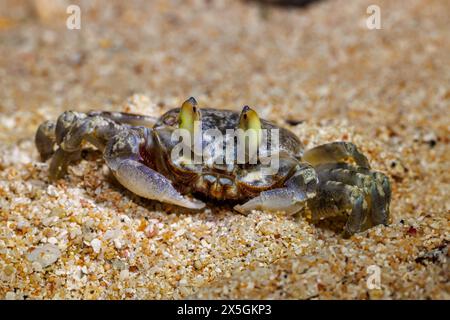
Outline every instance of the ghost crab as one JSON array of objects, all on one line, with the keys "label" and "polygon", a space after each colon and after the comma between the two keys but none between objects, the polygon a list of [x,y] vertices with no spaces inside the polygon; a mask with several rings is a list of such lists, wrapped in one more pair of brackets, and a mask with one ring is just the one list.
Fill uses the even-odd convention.
[{"label": "ghost crab", "polygon": [[[350,142],[332,142],[304,151],[300,140],[290,131],[258,117],[255,111],[246,106],[241,113],[227,110],[207,109],[200,110],[194,98],[190,98],[179,108],[171,109],[159,118],[127,113],[97,111],[86,113],[67,111],[61,114],[56,122],[46,121],[39,126],[35,140],[37,148],[43,160],[52,158],[49,169],[50,179],[57,179],[64,175],[70,162],[79,159],[84,141],[89,142],[102,151],[105,162],[116,178],[125,188],[142,197],[193,209],[202,209],[205,204],[200,200],[187,195],[196,195],[208,199],[224,200],[236,203],[234,209],[244,214],[253,210],[282,211],[291,214],[307,210],[311,215],[313,221],[343,213],[349,214],[343,233],[346,237],[376,225],[388,223],[391,193],[390,182],[383,173],[371,170],[367,158]],[[203,130],[214,128],[226,135],[226,129],[237,127],[246,130],[279,129],[279,168],[276,174],[261,176],[261,164],[215,163],[188,164],[172,160],[170,154],[176,143],[171,137],[174,129],[181,128],[192,132],[199,123]]]}]

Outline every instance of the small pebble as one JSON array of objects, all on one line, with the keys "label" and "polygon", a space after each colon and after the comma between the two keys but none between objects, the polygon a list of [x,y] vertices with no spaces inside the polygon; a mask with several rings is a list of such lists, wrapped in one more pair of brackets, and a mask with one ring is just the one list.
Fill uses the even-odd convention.
[{"label": "small pebble", "polygon": [[41,246],[34,249],[27,257],[31,262],[37,262],[44,268],[52,264],[58,260],[61,254],[61,253],[58,247],[53,244],[46,244]]},{"label": "small pebble", "polygon": [[15,300],[16,298],[16,294],[14,292],[8,291],[10,292],[7,292],[5,296],[5,300]]},{"label": "small pebble", "polygon": [[120,280],[125,280],[129,278],[129,271],[127,269],[123,269],[120,273],[120,277],[119,275]]},{"label": "small pebble", "polygon": [[95,253],[99,253],[101,250],[102,246],[102,242],[98,239],[94,238],[96,239],[93,239],[90,243],[90,244],[92,248]]}]

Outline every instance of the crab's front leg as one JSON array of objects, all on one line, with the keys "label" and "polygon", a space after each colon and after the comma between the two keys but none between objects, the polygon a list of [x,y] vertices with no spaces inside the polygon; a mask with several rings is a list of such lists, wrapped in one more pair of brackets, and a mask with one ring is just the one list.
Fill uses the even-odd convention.
[{"label": "crab's front leg", "polygon": [[314,168],[306,163],[299,163],[294,174],[286,181],[284,187],[269,190],[261,192],[257,197],[253,198],[241,205],[236,205],[234,209],[241,213],[246,214],[253,210],[282,211],[288,214],[293,214],[298,212],[305,208],[306,201],[315,196],[318,182],[318,177]]},{"label": "crab's front leg", "polygon": [[55,125],[50,122],[44,122],[38,129],[36,136],[36,144],[41,155],[44,160],[52,155],[55,142],[59,146],[54,153],[50,164],[49,173],[50,179],[56,179],[61,177],[65,174],[68,164],[73,161],[80,158],[82,146],[84,141],[89,141],[102,151],[107,141],[115,134],[121,130],[121,125],[99,116],[94,116],[90,117],[85,114],[71,111],[65,111],[58,119]]},{"label": "crab's front leg", "polygon": [[105,160],[114,175],[121,184],[129,190],[138,195],[145,198],[172,204],[192,209],[200,209],[204,207],[204,203],[196,199],[189,199],[185,197],[177,191],[166,177],[140,162],[141,157],[139,149],[142,144],[149,150],[153,149],[153,145],[154,141],[151,129],[141,127],[137,129],[125,130],[113,137],[106,146],[104,153]]}]

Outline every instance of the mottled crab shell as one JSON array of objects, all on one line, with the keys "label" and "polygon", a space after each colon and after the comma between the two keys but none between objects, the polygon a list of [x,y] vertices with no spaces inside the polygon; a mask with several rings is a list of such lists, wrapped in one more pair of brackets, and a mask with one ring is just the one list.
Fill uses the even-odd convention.
[{"label": "mottled crab shell", "polygon": [[[262,191],[281,186],[292,174],[297,164],[297,160],[301,155],[303,148],[298,138],[291,132],[268,121],[261,119],[262,129],[279,129],[279,146],[280,152],[278,173],[271,175],[261,175],[261,164],[224,164],[208,163],[204,161],[200,164],[185,164],[171,160],[171,151],[178,142],[171,139],[172,133],[178,126],[178,115],[181,108],[175,108],[162,115],[154,126],[153,131],[156,142],[151,152],[153,164],[157,170],[169,178],[174,184],[188,192],[201,193],[210,198],[221,200],[240,200],[254,197]],[[217,129],[226,137],[226,129],[234,129],[238,128],[240,113],[228,110],[202,108],[201,111],[204,148],[208,138],[207,129]]]}]

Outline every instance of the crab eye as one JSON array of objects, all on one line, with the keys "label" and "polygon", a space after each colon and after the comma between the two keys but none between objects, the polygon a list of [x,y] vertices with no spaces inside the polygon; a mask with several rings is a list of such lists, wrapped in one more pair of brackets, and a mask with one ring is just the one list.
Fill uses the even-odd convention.
[{"label": "crab eye", "polygon": [[192,96],[182,104],[179,115],[178,121],[180,129],[187,129],[192,135],[194,132],[194,128],[195,122],[201,120],[200,110],[198,108],[196,100]]},{"label": "crab eye", "polygon": [[240,116],[239,123],[239,128],[245,131],[250,130],[254,130],[256,133],[258,137],[258,144],[260,143],[261,137],[261,131],[262,127],[260,119],[258,115],[254,110],[247,106],[244,106]]},{"label": "crab eye", "polygon": [[238,127],[242,130],[239,134],[244,134],[244,140],[240,139],[240,141],[245,141],[245,146],[246,162],[255,156],[262,139],[262,127],[260,119],[257,113],[252,109],[247,106],[244,106],[239,119],[239,123]]}]

